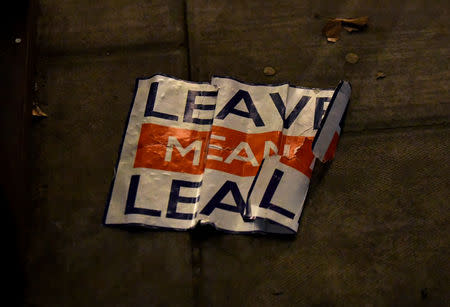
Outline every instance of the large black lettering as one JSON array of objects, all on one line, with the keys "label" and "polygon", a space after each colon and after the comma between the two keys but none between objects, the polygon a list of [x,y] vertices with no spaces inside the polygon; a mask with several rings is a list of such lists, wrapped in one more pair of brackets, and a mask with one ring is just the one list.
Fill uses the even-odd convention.
[{"label": "large black lettering", "polygon": [[125,214],[139,214],[151,216],[161,216],[161,211],[152,209],[142,208],[136,208],[135,206],[135,202],[138,188],[140,179],[140,175],[132,175],[130,181],[130,183],[127,197],[125,210]]},{"label": "large black lettering", "polygon": [[[231,181],[226,181],[225,183],[219,190],[211,199],[203,209],[200,213],[206,215],[210,215],[216,208],[229,211],[234,212],[242,213],[245,207],[245,203],[242,196],[236,183]],[[230,191],[231,191],[234,200],[236,204],[236,206],[231,205],[227,204],[221,202]]]},{"label": "large black lettering", "polygon": [[144,115],[146,117],[150,116],[171,120],[176,121],[178,120],[178,116],[173,115],[160,112],[156,111],[154,111],[154,107],[158,88],[159,83],[157,82],[156,82],[151,83],[151,84],[148,97]]},{"label": "large black lettering", "polygon": [[180,213],[176,211],[178,203],[183,203],[194,204],[198,202],[200,197],[184,197],[179,195],[181,187],[196,188],[200,187],[202,184],[202,182],[194,182],[179,180],[172,180],[171,190],[170,192],[167,211],[166,217],[171,218],[185,220],[191,220],[195,218],[194,214],[186,213]]},{"label": "large black lettering", "polygon": [[275,205],[271,203],[272,198],[278,186],[281,179],[284,174],[284,172],[276,168],[270,180],[267,188],[264,194],[259,207],[264,208],[275,211],[276,212],[289,218],[292,219],[294,218],[295,214],[285,209]]},{"label": "large black lettering", "polygon": [[316,105],[314,119],[314,124],[313,129],[315,129],[315,130],[320,128],[322,118],[326,110],[324,108],[324,103],[330,101],[330,98],[328,97],[320,97],[316,98]]},{"label": "large black lettering", "polygon": [[[253,102],[249,93],[243,90],[239,90],[228,102],[223,108],[216,116],[217,119],[225,119],[228,115],[228,114],[232,113],[239,116],[252,119],[256,127],[264,126],[264,123],[257,110]],[[248,112],[242,111],[235,108],[242,99],[247,107]]]},{"label": "large black lettering", "polygon": [[213,121],[211,117],[211,119],[207,119],[193,118],[193,109],[204,110],[215,110],[215,104],[195,104],[195,100],[197,96],[216,97],[217,95],[217,91],[194,91],[188,90],[186,105],[185,109],[183,121],[193,123],[204,125],[210,125]]},{"label": "large black lettering", "polygon": [[301,98],[296,105],[289,115],[285,118],[286,108],[284,103],[279,93],[271,93],[270,95],[280,115],[283,120],[283,128],[288,129],[292,124],[306,105],[311,98],[310,96],[302,96]]}]

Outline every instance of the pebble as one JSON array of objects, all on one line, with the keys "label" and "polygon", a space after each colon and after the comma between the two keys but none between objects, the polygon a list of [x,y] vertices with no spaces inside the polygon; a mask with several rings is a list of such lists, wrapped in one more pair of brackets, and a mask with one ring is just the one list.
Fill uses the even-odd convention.
[{"label": "pebble", "polygon": [[266,76],[271,76],[275,75],[276,71],[273,67],[272,67],[269,66],[265,67],[263,71]]},{"label": "pebble", "polygon": [[352,64],[354,64],[358,62],[359,58],[357,54],[353,53],[348,53],[345,57],[346,61]]}]

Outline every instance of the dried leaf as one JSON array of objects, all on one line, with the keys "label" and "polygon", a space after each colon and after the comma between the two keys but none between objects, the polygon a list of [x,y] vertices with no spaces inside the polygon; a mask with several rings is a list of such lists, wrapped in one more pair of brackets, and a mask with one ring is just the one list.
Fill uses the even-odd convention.
[{"label": "dried leaf", "polygon": [[37,117],[48,117],[48,116],[45,112],[44,113],[41,109],[37,104],[34,104],[32,108],[32,116]]},{"label": "dried leaf", "polygon": [[365,17],[351,18],[335,18],[335,20],[340,21],[345,25],[357,27],[363,27],[367,25],[368,23],[368,16],[363,16]]},{"label": "dried leaf", "polygon": [[338,18],[330,19],[324,27],[323,26],[322,33],[327,37],[327,41],[331,42],[335,42],[339,39],[342,28],[349,32],[353,32],[362,30],[363,28],[367,26],[368,22],[368,16],[363,17],[355,18]]},{"label": "dried leaf", "polygon": [[340,33],[342,30],[342,23],[334,19],[327,22],[327,23],[322,30],[322,33],[326,36],[328,41],[332,42],[336,42],[339,38],[340,37]]},{"label": "dried leaf", "polygon": [[376,77],[376,79],[382,79],[386,77],[385,73],[381,72],[377,72]]}]

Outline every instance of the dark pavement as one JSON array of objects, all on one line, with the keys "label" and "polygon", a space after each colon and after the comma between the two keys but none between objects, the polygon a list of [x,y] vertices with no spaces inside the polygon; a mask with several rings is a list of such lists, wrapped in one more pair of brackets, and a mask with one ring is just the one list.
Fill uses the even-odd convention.
[{"label": "dark pavement", "polygon": [[[40,106],[50,117],[32,124],[32,185],[33,207],[25,270],[25,306],[32,306],[323,306],[384,306],[407,305],[446,306],[450,300],[449,142],[450,97],[449,92],[449,5],[443,1],[328,1],[145,1],[141,0],[75,1],[40,0],[39,4],[37,90]],[[204,229],[187,232],[132,230],[104,227],[101,222],[136,78],[150,76],[159,72],[194,81],[208,81],[212,74],[227,75],[249,82],[278,83],[283,82],[312,87],[335,87],[342,78],[352,83],[353,91],[343,135],[333,162],[316,170],[301,220],[299,231],[295,237],[232,235]],[[361,33],[343,33],[337,44],[327,43],[320,31],[328,17],[353,17],[369,16],[369,27]],[[344,56],[350,52],[358,54],[360,59],[356,64],[347,63]],[[265,66],[273,66],[278,72],[270,78],[262,73]],[[385,72],[387,78],[376,80],[377,71]]]}]

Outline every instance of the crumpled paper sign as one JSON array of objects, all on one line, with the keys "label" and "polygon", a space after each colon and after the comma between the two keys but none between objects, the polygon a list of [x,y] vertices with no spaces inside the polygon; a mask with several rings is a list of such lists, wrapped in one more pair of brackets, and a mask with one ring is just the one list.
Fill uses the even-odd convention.
[{"label": "crumpled paper sign", "polygon": [[184,230],[192,228],[199,224],[210,224],[219,229],[231,232],[244,232],[295,233],[298,229],[299,221],[314,165],[317,159],[324,162],[333,159],[341,131],[341,123],[350,97],[351,89],[349,82],[341,81],[337,88],[321,90],[292,86],[288,84],[273,85],[247,84],[228,77],[213,77],[210,83],[194,83],[159,74],[150,78],[137,80],[135,93],[104,217],[104,225],[133,225]]}]

